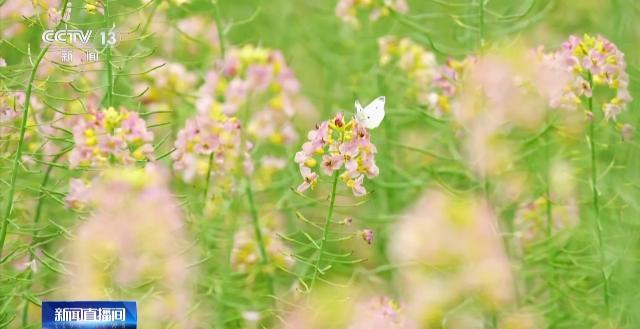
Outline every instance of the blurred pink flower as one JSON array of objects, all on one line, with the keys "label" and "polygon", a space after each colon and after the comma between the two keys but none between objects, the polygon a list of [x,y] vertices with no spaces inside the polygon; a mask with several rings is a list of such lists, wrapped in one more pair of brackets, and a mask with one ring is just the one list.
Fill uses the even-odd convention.
[{"label": "blurred pink flower", "polygon": [[626,124],[619,125],[619,128],[621,136],[622,141],[629,141],[633,139],[634,135],[634,128],[631,124],[625,123]]},{"label": "blurred pink flower", "polygon": [[84,208],[88,205],[89,199],[89,184],[85,183],[82,179],[75,178],[70,180],[69,187],[69,192],[64,200],[65,204],[68,208],[76,210],[80,210]]},{"label": "blurred pink flower", "polygon": [[[255,274],[258,269],[257,265],[261,262],[261,258],[258,244],[254,234],[254,230],[247,220],[238,232],[236,232],[234,236],[230,262],[234,270],[240,273],[248,273]],[[268,271],[273,271],[279,268],[290,269],[294,264],[294,259],[291,255],[292,251],[278,236],[278,232],[282,231],[282,224],[278,216],[268,215],[261,219],[261,228],[265,250],[269,261],[269,267]]]},{"label": "blurred pink flower", "polygon": [[513,278],[511,272],[511,265],[503,247],[496,217],[485,201],[469,197],[453,197],[441,192],[432,191],[425,194],[402,217],[395,226],[390,237],[389,254],[392,264],[399,265],[398,277],[406,305],[407,312],[415,319],[420,319],[423,327],[429,327],[440,322],[443,314],[447,312],[449,306],[471,298],[489,310],[508,305],[513,301]]},{"label": "blurred pink flower", "polygon": [[135,90],[136,93],[141,93],[146,90],[146,92],[140,97],[145,104],[156,106],[164,104],[169,104],[168,109],[172,111],[176,104],[181,104],[185,96],[192,95],[195,89],[198,78],[195,74],[191,72],[181,63],[168,61],[160,58],[151,58],[145,65],[151,71],[141,76],[137,83]]},{"label": "blurred pink flower", "polygon": [[346,328],[351,329],[418,329],[417,323],[406,315],[402,306],[386,296],[380,296],[372,299],[359,302],[355,307],[355,310],[351,324]]},{"label": "blurred pink flower", "polygon": [[[547,237],[547,227],[548,223],[547,204],[549,201],[543,197],[540,197],[530,202],[525,203],[521,205],[516,214],[514,221],[514,226],[517,231],[516,235],[519,239],[520,244],[525,248],[529,247],[534,243],[542,240]],[[568,230],[576,226],[579,222],[579,212],[578,203],[573,199],[562,202],[553,202],[551,215],[552,221],[550,229],[550,233],[554,235]]]},{"label": "blurred pink flower", "polygon": [[[210,45],[214,50],[219,51],[220,45],[219,36],[215,22],[202,16],[197,16],[191,15],[177,22],[177,26],[180,31],[190,37],[190,39],[200,39]],[[188,53],[196,54],[199,50],[198,44],[190,41],[185,43]]]},{"label": "blurred pink flower", "polygon": [[359,10],[369,12],[369,21],[376,21],[383,17],[388,16],[392,10],[401,13],[406,13],[410,10],[406,0],[370,0],[366,1],[354,0],[339,0],[336,6],[335,11],[336,16],[340,18],[344,22],[354,27],[359,27],[359,23],[357,16]]},{"label": "blurred pink flower", "polygon": [[49,8],[48,14],[49,22],[49,27],[54,27],[58,25],[62,19],[62,15],[58,12],[56,8]]},{"label": "blurred pink flower", "polygon": [[23,92],[0,92],[0,123],[5,123],[13,120],[21,116],[22,112],[22,108],[24,101],[25,96]]},{"label": "blurred pink flower", "polygon": [[139,320],[150,328],[161,328],[170,324],[182,328],[194,328],[196,322],[190,310],[192,306],[190,260],[187,256],[189,245],[185,232],[181,210],[166,185],[166,174],[163,169],[150,164],[146,169],[109,169],[91,186],[89,194],[94,208],[90,219],[81,222],[75,230],[75,237],[68,245],[69,274],[64,275],[60,280],[68,289],[60,289],[59,296],[67,299],[78,300],[113,299],[135,299],[139,301],[138,312]]},{"label": "blurred pink flower", "polygon": [[411,83],[407,92],[408,96],[414,99],[419,104],[427,107],[432,114],[439,117],[451,111],[451,99],[456,95],[463,74],[474,61],[474,57],[468,57],[460,61],[449,58],[444,65],[439,65],[434,54],[419,44],[408,38],[401,38],[394,36],[385,36],[378,39],[380,63],[383,67],[393,64],[405,73]]},{"label": "blurred pink flower", "polygon": [[262,92],[268,87],[271,82],[273,78],[273,66],[262,64],[251,65],[247,70],[247,79],[251,87],[257,91]]}]

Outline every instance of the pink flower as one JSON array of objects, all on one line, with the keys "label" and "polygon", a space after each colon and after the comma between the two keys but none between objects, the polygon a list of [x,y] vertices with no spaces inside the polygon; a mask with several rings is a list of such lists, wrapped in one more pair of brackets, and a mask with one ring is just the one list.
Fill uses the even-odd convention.
[{"label": "pink flower", "polygon": [[84,208],[88,203],[90,197],[88,193],[89,189],[89,185],[84,182],[83,180],[74,178],[70,180],[69,186],[69,192],[64,200],[67,207],[75,210],[79,210]]},{"label": "pink flower", "polygon": [[273,67],[268,65],[261,65],[253,65],[247,69],[247,78],[250,85],[258,91],[264,91],[269,85],[273,76]]},{"label": "pink flower", "polygon": [[324,155],[322,159],[323,159],[322,163],[322,167],[321,167],[325,174],[330,175],[332,175],[334,171],[335,171],[339,170],[342,166],[344,161],[342,156],[338,155],[334,155],[332,156],[328,155]]},{"label": "pink flower", "polygon": [[[363,175],[359,175],[355,177],[355,179],[351,178],[345,182],[347,186],[351,188],[354,195],[358,197],[363,196],[366,194],[366,190],[363,185],[364,177]],[[346,176],[349,177],[351,176]]]},{"label": "pink flower", "polygon": [[369,20],[373,22],[378,20],[382,17],[388,16],[390,14],[390,10],[396,11],[400,13],[407,13],[409,9],[406,0],[388,0],[378,2],[350,0],[339,0],[335,9],[336,16],[346,23],[355,27],[359,27],[359,23],[357,17],[358,10],[367,11],[369,12]]},{"label": "pink flower", "polygon": [[[248,225],[240,228],[233,238],[233,245],[230,262],[233,269],[240,273],[250,273],[256,270],[256,267],[260,265],[261,258],[260,251],[254,232],[254,229]],[[294,259],[291,255],[291,250],[284,244],[282,239],[278,238],[276,232],[280,230],[282,224],[277,220],[280,218],[268,215],[261,219],[261,228],[263,236],[263,241],[265,249],[270,265],[286,268],[291,268],[294,264]]]},{"label": "pink flower", "polygon": [[460,61],[449,58],[444,65],[438,65],[435,54],[429,51],[420,44],[408,38],[401,38],[394,36],[385,36],[378,39],[380,65],[384,67],[394,65],[404,73],[409,81],[411,89],[410,93],[418,104],[426,106],[431,113],[436,116],[441,116],[451,111],[450,98],[457,93],[461,78],[470,65],[475,61],[475,57],[468,57]]},{"label": "pink flower", "polygon": [[395,301],[385,296],[379,296],[363,301],[358,302],[355,306],[354,314],[348,329],[418,329],[417,323],[406,314],[402,306]]},{"label": "pink flower", "polygon": [[240,60],[238,57],[230,55],[231,56],[226,56],[221,65],[222,71],[225,76],[230,77],[235,76],[238,72],[240,68]]},{"label": "pink flower", "polygon": [[49,27],[54,27],[58,25],[62,19],[62,16],[60,12],[55,8],[51,7],[48,11]]},{"label": "pink flower", "polygon": [[9,93],[0,93],[0,123],[11,121],[21,116],[22,112],[22,107],[24,103],[24,92],[11,92]]},{"label": "pink flower", "polygon": [[371,245],[373,241],[374,237],[374,233],[373,230],[369,229],[365,229],[361,232],[361,236],[364,241],[368,244]]},{"label": "pink flower", "polygon": [[299,91],[300,85],[292,70],[289,68],[283,68],[277,78],[278,81],[282,86],[285,91],[289,93],[296,93]]},{"label": "pink flower", "polygon": [[311,171],[311,169],[305,166],[301,166],[300,169],[302,175],[304,179],[304,181],[297,187],[297,191],[299,192],[303,192],[310,188],[312,188],[317,184],[318,176],[316,173]]}]

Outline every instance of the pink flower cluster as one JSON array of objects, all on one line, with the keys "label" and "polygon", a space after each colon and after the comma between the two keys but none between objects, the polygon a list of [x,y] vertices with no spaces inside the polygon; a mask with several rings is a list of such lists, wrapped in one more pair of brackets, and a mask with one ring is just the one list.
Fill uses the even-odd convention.
[{"label": "pink flower cluster", "polygon": [[71,168],[82,166],[98,167],[108,163],[130,164],[136,161],[149,160],[153,159],[154,148],[151,143],[153,139],[153,133],[148,130],[145,122],[138,113],[129,111],[124,108],[116,109],[112,107],[103,110],[91,110],[77,121],[72,128],[73,138],[75,145],[69,156],[69,163]]},{"label": "pink flower cluster", "polygon": [[615,92],[615,96],[602,104],[606,120],[614,119],[632,99],[628,89],[629,83],[629,78],[626,72],[626,62],[623,53],[610,41],[599,35],[595,37],[585,35],[581,38],[572,35],[556,54],[552,55],[563,63],[568,71],[573,74],[573,79],[566,88],[566,92],[551,104],[557,107],[575,109],[581,102],[579,96],[592,97],[593,89],[599,86],[605,86]]},{"label": "pink flower cluster", "polygon": [[[206,45],[212,46],[214,50],[219,51],[220,46],[220,42],[217,28],[214,22],[212,22],[203,16],[189,16],[177,22],[177,27],[181,33],[188,35],[190,39],[195,39],[204,41]],[[183,43],[183,45],[190,54],[197,54],[200,43],[190,42]]]},{"label": "pink flower cluster", "polygon": [[408,13],[409,7],[406,0],[339,0],[335,9],[336,16],[340,18],[343,21],[355,27],[359,26],[358,17],[358,9],[369,12],[369,21],[376,21],[383,17],[388,16],[392,10],[402,13]]},{"label": "pink flower cluster", "polygon": [[[551,202],[544,197],[539,197],[532,201],[522,204],[516,214],[514,226],[518,229],[517,237],[522,246],[527,247],[544,239],[548,224],[547,203]],[[565,202],[553,202],[551,217],[553,221],[551,225],[550,231],[554,234],[565,231],[577,225],[579,221],[579,211],[578,204],[574,198]]]},{"label": "pink flower cluster", "polygon": [[175,62],[167,62],[158,58],[150,60],[147,65],[152,71],[144,75],[145,82],[139,82],[136,86],[136,93],[141,93],[148,87],[149,88],[144,94],[142,99],[146,103],[166,103],[173,104],[178,99],[191,92],[195,88],[197,80],[197,76],[189,71],[183,64]]},{"label": "pink flower cluster", "polygon": [[355,308],[354,316],[348,329],[411,329],[418,328],[417,323],[406,314],[400,304],[393,300],[385,296],[379,296],[357,304]]},{"label": "pink flower cluster", "polygon": [[248,133],[259,140],[267,140],[277,145],[294,143],[298,137],[290,119],[296,114],[293,101],[299,90],[299,84],[291,68],[288,67],[281,52],[275,50],[247,45],[241,48],[234,48],[230,49],[223,60],[216,62],[215,67],[206,74],[205,83],[201,86],[196,106],[200,113],[221,112],[227,115],[234,115],[250,102],[251,108],[260,109],[252,114],[247,124]]},{"label": "pink flower cluster", "polygon": [[50,28],[56,27],[62,20],[67,21],[70,19],[71,15],[71,8],[70,6],[65,10],[64,14],[59,10],[53,7],[50,7],[47,13],[48,15],[48,24]]},{"label": "pink flower cluster", "polygon": [[415,264],[398,270],[407,313],[414,319],[420,320],[421,328],[438,327],[450,306],[466,300],[474,300],[473,304],[479,308],[491,309],[512,304],[514,296],[511,264],[503,246],[496,215],[485,201],[472,196],[456,197],[440,191],[429,191],[397,221],[390,237],[389,256],[393,264]]},{"label": "pink flower cluster", "polygon": [[301,192],[314,187],[318,180],[318,174],[314,170],[318,165],[323,173],[330,176],[344,168],[344,172],[340,176],[341,180],[350,188],[355,196],[362,196],[366,194],[366,190],[363,185],[364,177],[373,178],[379,174],[379,169],[375,163],[375,154],[377,150],[375,145],[371,143],[369,133],[365,127],[355,119],[346,122],[343,114],[339,113],[333,119],[320,123],[316,129],[308,133],[308,141],[302,145],[302,150],[296,153],[295,162],[299,164],[301,174],[304,179],[303,183],[296,189]]},{"label": "pink flower cluster", "polygon": [[21,116],[22,110],[22,105],[24,104],[25,94],[22,92],[4,92],[0,94],[0,123],[9,122]]},{"label": "pink flower cluster", "polygon": [[[175,144],[176,151],[172,154],[174,169],[181,172],[183,180],[190,182],[197,177],[206,177],[207,171],[211,169],[214,173],[223,174],[236,167],[238,159],[242,152],[241,125],[238,119],[234,117],[230,117],[220,113],[210,115],[201,113],[187,121],[184,128],[178,132]],[[252,170],[252,165],[247,153],[244,151],[245,161],[245,170],[249,172]],[[209,168],[209,156],[213,156],[212,168]],[[251,145],[247,145],[248,150]]]},{"label": "pink flower cluster", "polygon": [[378,39],[380,61],[380,65],[384,67],[393,64],[406,74],[411,83],[408,92],[410,96],[415,98],[420,105],[427,106],[434,115],[439,116],[449,112],[451,107],[450,100],[456,93],[462,74],[474,60],[473,56],[460,61],[450,59],[443,65],[439,65],[434,54],[408,38],[400,38],[393,36],[386,36]]},{"label": "pink flower cluster", "polygon": [[96,299],[113,298],[128,298],[140,294],[139,286],[144,285],[153,291],[153,298],[148,298],[138,311],[139,317],[152,328],[166,327],[171,324],[180,328],[194,328],[193,313],[189,312],[192,305],[193,274],[189,266],[192,262],[190,240],[187,236],[181,208],[169,189],[165,169],[150,163],[146,168],[112,168],[105,170],[86,193],[92,208],[91,216],[80,223],[74,232],[74,237],[65,248],[65,257],[71,261],[60,283],[65,285],[58,297],[71,299],[92,298]]},{"label": "pink flower cluster", "polygon": [[[291,269],[295,263],[295,259],[291,256],[292,251],[277,234],[282,231],[282,221],[278,214],[273,215],[269,214],[261,218],[260,223],[263,241],[267,258],[269,262],[267,265],[269,267],[268,271],[273,271],[277,268]],[[255,274],[261,261],[260,249],[253,229],[247,220],[234,235],[230,261],[233,269],[240,273],[250,273]]]},{"label": "pink flower cluster", "polygon": [[[3,1],[2,6],[2,10],[0,10],[0,21],[3,23],[3,27],[0,31],[0,37],[6,39],[11,39],[28,30],[29,24],[24,23],[25,18],[37,20],[41,22],[46,22],[46,15],[49,14],[49,9],[57,7],[62,9],[62,1],[58,0],[37,1],[23,0],[14,0],[10,1]],[[66,11],[70,12],[70,4]]]}]

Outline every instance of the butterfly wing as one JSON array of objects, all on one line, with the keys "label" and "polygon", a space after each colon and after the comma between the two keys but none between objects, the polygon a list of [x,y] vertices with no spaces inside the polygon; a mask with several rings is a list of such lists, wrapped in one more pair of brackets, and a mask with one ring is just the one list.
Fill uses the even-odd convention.
[{"label": "butterfly wing", "polygon": [[363,109],[362,105],[361,104],[359,101],[360,100],[355,100],[355,104],[356,112],[357,113],[361,112]]},{"label": "butterfly wing", "polygon": [[384,105],[385,107],[385,96],[380,96],[374,100],[370,103],[361,111],[360,120],[367,129],[373,129],[378,127],[381,123],[384,118],[385,114]]},{"label": "butterfly wing", "polygon": [[363,114],[363,108],[361,104],[357,99],[355,102],[355,107],[356,111],[355,116],[358,121],[362,121],[364,119]]}]

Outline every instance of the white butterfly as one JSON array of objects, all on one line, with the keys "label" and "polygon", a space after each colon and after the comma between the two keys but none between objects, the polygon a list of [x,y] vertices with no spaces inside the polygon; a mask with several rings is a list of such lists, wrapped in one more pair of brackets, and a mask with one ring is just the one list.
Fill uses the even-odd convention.
[{"label": "white butterfly", "polygon": [[378,127],[381,123],[384,118],[385,114],[384,105],[385,107],[385,96],[380,96],[363,108],[358,100],[355,101],[356,113],[356,119],[360,122],[368,129],[373,129]]}]

